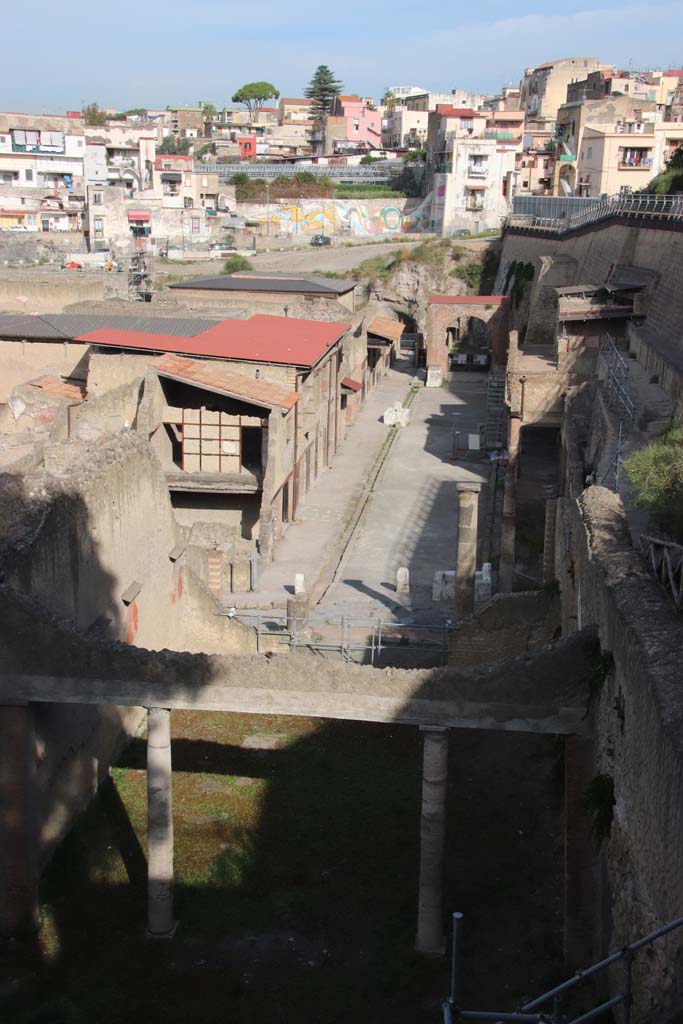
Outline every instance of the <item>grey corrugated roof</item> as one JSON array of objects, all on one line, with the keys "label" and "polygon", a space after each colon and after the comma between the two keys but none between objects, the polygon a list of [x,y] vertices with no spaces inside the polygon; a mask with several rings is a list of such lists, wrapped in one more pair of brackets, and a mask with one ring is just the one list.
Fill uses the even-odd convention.
[{"label": "grey corrugated roof", "polygon": [[327,295],[336,295],[350,291],[355,287],[355,282],[351,280],[323,278],[312,276],[294,276],[282,274],[266,274],[262,276],[253,272],[245,272],[235,275],[219,275],[210,277],[190,279],[176,284],[169,285],[169,289],[196,289],[212,291],[242,291],[263,292],[300,293]]},{"label": "grey corrugated roof", "polygon": [[70,340],[95,330],[108,328],[182,337],[194,337],[214,326],[220,319],[113,314],[108,315],[88,314],[66,314],[22,315],[0,314],[0,337],[60,340]]}]

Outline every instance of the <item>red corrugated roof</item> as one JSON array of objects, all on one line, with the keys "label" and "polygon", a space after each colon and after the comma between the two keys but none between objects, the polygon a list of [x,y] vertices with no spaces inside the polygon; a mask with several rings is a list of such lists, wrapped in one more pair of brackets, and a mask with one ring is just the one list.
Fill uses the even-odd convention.
[{"label": "red corrugated roof", "polygon": [[98,329],[73,340],[99,345],[158,352],[168,352],[212,358],[274,363],[307,367],[313,366],[324,355],[328,348],[337,342],[350,327],[348,323],[328,323],[258,314],[246,320],[225,320],[192,338],[113,329]]},{"label": "red corrugated roof", "polygon": [[187,359],[172,355],[166,355],[156,366],[158,374],[199,386],[206,389],[270,408],[276,407],[286,410],[291,409],[301,397],[299,393],[278,385],[262,381],[253,380],[232,370],[202,361]]},{"label": "red corrugated roof", "polygon": [[509,296],[456,295],[431,295],[428,300],[428,304],[481,305],[506,305],[510,301]]},{"label": "red corrugated roof", "polygon": [[367,333],[371,333],[390,340],[399,341],[403,334],[405,329],[403,323],[386,317],[376,316],[370,322],[367,326]]},{"label": "red corrugated roof", "polygon": [[341,380],[341,386],[347,388],[352,391],[356,393],[360,392],[362,389],[362,384],[350,377],[346,377]]}]

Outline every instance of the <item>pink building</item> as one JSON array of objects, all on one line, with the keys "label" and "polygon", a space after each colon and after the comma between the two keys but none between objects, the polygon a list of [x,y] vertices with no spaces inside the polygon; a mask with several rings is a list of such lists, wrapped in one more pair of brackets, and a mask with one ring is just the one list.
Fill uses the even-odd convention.
[{"label": "pink building", "polygon": [[334,137],[328,139],[327,151],[335,151],[359,149],[381,149],[381,117],[380,112],[368,105],[368,100],[355,96],[336,96],[330,111],[330,120],[334,126],[334,132],[328,133]]}]

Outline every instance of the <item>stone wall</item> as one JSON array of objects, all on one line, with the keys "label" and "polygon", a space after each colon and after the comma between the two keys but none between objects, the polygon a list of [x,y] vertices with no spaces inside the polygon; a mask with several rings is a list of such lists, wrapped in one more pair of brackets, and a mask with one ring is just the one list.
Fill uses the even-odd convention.
[{"label": "stone wall", "polygon": [[16,386],[46,374],[69,377],[85,381],[87,374],[88,352],[89,346],[66,341],[62,342],[14,341],[0,339],[0,363],[2,370],[0,377],[0,403],[5,403]]},{"label": "stone wall", "polygon": [[[672,603],[647,572],[645,562],[632,548],[621,499],[603,487],[590,487],[577,500],[559,499],[556,538],[556,571],[561,593],[563,633],[571,633],[593,623],[598,627],[602,650],[612,654],[614,664],[603,683],[596,679],[593,703],[596,739],[595,773],[613,778],[615,801],[610,835],[597,854],[596,878],[602,881],[594,897],[596,957],[628,943],[683,914],[683,701],[680,690],[683,630]],[[683,935],[679,930],[637,957],[634,964],[634,1021],[664,1021],[683,999]],[[620,989],[621,971],[611,979],[612,993]]]},{"label": "stone wall", "polygon": [[663,228],[639,227],[624,223],[595,225],[562,238],[510,228],[505,234],[496,290],[501,291],[510,264],[516,260],[535,264],[535,308],[533,300],[526,341],[532,343],[549,343],[555,316],[549,290],[554,285],[603,284],[616,264],[638,268],[649,282],[643,301],[644,319],[630,324],[628,330],[629,346],[641,363],[659,376],[660,383],[675,401],[675,419],[683,417],[683,291],[680,286],[680,267],[683,261],[683,233]]},{"label": "stone wall", "polygon": [[[74,452],[59,478],[43,473],[28,477],[0,476],[0,532],[4,534],[0,556],[3,580],[8,587],[40,607],[46,616],[71,622],[90,636],[106,638],[156,650],[173,647],[195,652],[248,654],[256,649],[252,630],[217,614],[215,601],[184,564],[182,555],[174,561],[169,557],[179,538],[165,483],[148,444],[134,434],[125,432],[94,445],[63,445]],[[142,710],[111,707],[45,705],[37,710],[38,778],[41,798],[39,852],[43,862],[88,801],[122,743],[140,727]]]},{"label": "stone wall", "polygon": [[553,640],[560,627],[559,598],[551,589],[511,594],[498,594],[471,618],[462,622],[454,636],[449,663],[464,666],[489,664],[497,658],[520,657],[536,651]]},{"label": "stone wall", "polygon": [[[55,272],[47,273],[12,271],[0,277],[0,311],[22,314],[29,313],[62,313],[68,305],[83,301],[101,301],[106,298],[112,275],[102,271],[82,272],[66,271],[62,274]],[[125,275],[113,275],[121,278]]]}]

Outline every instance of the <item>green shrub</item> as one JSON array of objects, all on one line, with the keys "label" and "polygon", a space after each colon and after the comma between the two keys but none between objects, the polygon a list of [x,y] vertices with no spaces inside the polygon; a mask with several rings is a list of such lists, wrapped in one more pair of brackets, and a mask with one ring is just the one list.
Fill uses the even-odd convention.
[{"label": "green shrub", "polygon": [[246,257],[239,255],[235,255],[228,257],[224,263],[222,273],[227,274],[232,274],[241,271],[247,271],[252,269],[252,264]]},{"label": "green shrub", "polygon": [[624,461],[625,471],[636,487],[637,493],[636,504],[649,510],[656,525],[679,542],[683,542],[683,426],[670,428],[653,442],[635,452]]},{"label": "green shrub", "polygon": [[458,265],[451,270],[451,275],[464,281],[472,291],[477,292],[479,288],[482,276],[482,267],[480,263],[476,262],[470,262]]}]

